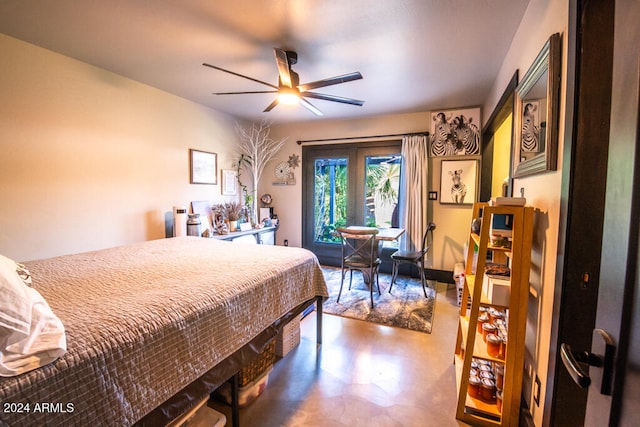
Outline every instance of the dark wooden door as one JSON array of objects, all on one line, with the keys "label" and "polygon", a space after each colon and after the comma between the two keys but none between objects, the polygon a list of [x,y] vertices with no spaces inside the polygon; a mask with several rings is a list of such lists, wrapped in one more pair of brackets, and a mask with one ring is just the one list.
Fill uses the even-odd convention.
[{"label": "dark wooden door", "polygon": [[616,0],[615,6],[614,55],[613,63],[612,96],[607,183],[600,282],[596,321],[591,353],[602,356],[606,351],[601,331],[608,333],[614,346],[611,367],[589,367],[590,384],[585,419],[586,426],[640,426],[640,412],[637,407],[640,402],[640,309],[638,290],[639,271],[640,174],[638,148],[640,53],[640,4],[637,0]]},{"label": "dark wooden door", "polygon": [[577,352],[584,352],[591,348],[593,330],[595,326],[598,298],[605,209],[611,109],[611,90],[613,55],[614,3],[609,0],[569,0],[569,26],[563,37],[567,38],[566,125],[562,161],[561,218],[552,330],[543,424],[547,426],[580,427],[584,425],[588,390],[580,387],[574,382],[561,357],[563,345]]},{"label": "dark wooden door", "polygon": [[638,147],[640,58],[640,30],[637,23],[640,18],[640,3],[636,0],[577,0],[570,3],[575,31],[575,105],[569,105],[574,111],[574,133],[570,150],[565,152],[571,166],[562,172],[568,176],[566,193],[567,231],[565,235],[561,289],[556,352],[550,363],[555,363],[550,382],[553,386],[552,410],[545,414],[545,424],[563,426],[640,426],[638,409],[640,382],[640,322],[638,310],[640,191]]}]

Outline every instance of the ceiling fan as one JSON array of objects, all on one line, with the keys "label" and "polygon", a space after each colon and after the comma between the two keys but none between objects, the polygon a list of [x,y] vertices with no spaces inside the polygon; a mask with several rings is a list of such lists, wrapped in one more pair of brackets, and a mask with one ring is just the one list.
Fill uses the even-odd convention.
[{"label": "ceiling fan", "polygon": [[356,80],[363,78],[359,71],[308,83],[300,84],[298,74],[290,68],[297,63],[297,53],[276,48],[274,52],[279,75],[278,86],[250,77],[216,66],[203,62],[204,66],[218,70],[268,86],[275,90],[234,92],[225,92],[213,93],[217,95],[252,94],[263,93],[278,93],[277,97],[263,112],[270,112],[278,103],[287,104],[301,103],[306,108],[318,116],[322,117],[323,113],[304,98],[311,98],[360,106],[364,105],[364,101],[332,95],[314,92],[310,90]]}]

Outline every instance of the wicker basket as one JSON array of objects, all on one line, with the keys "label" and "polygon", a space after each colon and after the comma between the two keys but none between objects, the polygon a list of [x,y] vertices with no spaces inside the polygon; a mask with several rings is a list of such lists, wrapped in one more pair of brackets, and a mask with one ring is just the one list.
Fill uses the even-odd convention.
[{"label": "wicker basket", "polygon": [[276,336],[276,347],[275,351],[277,357],[284,357],[300,343],[300,327],[301,315],[299,315],[283,327],[281,332]]},{"label": "wicker basket", "polygon": [[246,366],[241,369],[239,373],[239,386],[243,387],[252,382],[259,377],[273,365],[275,361],[275,349],[276,343],[273,339],[258,356]]}]

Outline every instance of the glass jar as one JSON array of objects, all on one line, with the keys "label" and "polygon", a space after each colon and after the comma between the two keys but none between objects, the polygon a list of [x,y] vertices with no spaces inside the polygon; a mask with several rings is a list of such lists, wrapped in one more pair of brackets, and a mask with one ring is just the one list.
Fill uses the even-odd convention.
[{"label": "glass jar", "polygon": [[493,309],[489,311],[490,321],[494,323],[497,321],[495,320],[503,320],[504,318],[504,312],[497,309]]},{"label": "glass jar", "polygon": [[501,349],[499,358],[504,360],[505,358],[506,360],[507,347],[508,339],[507,335],[504,335],[500,337],[501,339]]},{"label": "glass jar", "polygon": [[478,318],[477,327],[478,333],[483,333],[483,325],[489,321],[489,315],[485,312],[481,313]]},{"label": "glass jar", "polygon": [[480,370],[492,370],[491,362],[487,360],[483,359],[479,359],[478,361],[478,365]]},{"label": "glass jar", "polygon": [[479,367],[479,372],[492,372],[492,368],[490,364],[491,363],[486,363],[488,364],[481,364]]},{"label": "glass jar", "polygon": [[495,334],[497,328],[494,324],[490,323],[486,322],[488,323],[483,323],[482,328],[483,339],[486,343],[487,337],[490,334]]},{"label": "glass jar", "polygon": [[505,369],[504,364],[500,363],[496,363],[495,366],[494,370],[496,378],[496,385],[497,389],[501,390],[503,389],[504,379],[504,373]]},{"label": "glass jar", "polygon": [[486,338],[487,352],[490,356],[495,358],[499,358],[501,354],[502,344],[502,339],[494,334],[488,334]]},{"label": "glass jar", "polygon": [[481,381],[479,377],[475,376],[471,376],[469,379],[468,388],[467,392],[470,397],[475,398],[477,399],[481,397],[480,394],[480,389]]},{"label": "glass jar", "polygon": [[489,379],[485,379],[481,381],[480,390],[480,397],[484,402],[489,403],[496,403],[496,386],[495,381]]},{"label": "glass jar", "polygon": [[495,380],[495,376],[493,372],[494,371],[481,371],[479,374],[479,376],[481,380],[488,379],[496,381]]}]

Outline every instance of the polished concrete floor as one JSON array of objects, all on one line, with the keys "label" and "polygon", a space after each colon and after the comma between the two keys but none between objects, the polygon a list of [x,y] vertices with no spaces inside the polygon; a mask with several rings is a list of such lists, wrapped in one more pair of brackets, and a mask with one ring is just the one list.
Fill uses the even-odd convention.
[{"label": "polished concrete floor", "polygon": [[[255,401],[241,410],[240,423],[242,427],[267,426],[467,426],[455,419],[456,393],[453,359],[457,324],[456,286],[438,283],[433,332],[429,334],[385,326],[324,314],[323,344],[318,347],[315,340],[316,322],[315,312],[303,319],[301,326],[301,341],[299,346],[284,358],[277,361],[271,373],[264,393]],[[227,415],[227,426],[231,426],[230,408],[215,402],[210,402],[210,406]]]}]

